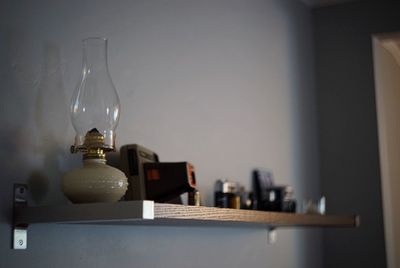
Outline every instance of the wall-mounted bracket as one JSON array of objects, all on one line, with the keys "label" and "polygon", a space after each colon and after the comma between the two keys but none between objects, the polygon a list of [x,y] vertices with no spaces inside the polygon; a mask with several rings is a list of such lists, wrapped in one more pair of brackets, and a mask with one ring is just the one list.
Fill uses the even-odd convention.
[{"label": "wall-mounted bracket", "polygon": [[[15,221],[15,214],[14,214],[13,221],[14,219],[13,226],[13,241],[12,248],[15,249],[26,249],[27,247],[27,231],[28,225],[26,224],[17,224]],[[28,190],[27,185],[23,184],[14,184],[14,212],[15,213],[15,208],[27,206],[27,198]]]},{"label": "wall-mounted bracket", "polygon": [[267,240],[268,244],[274,244],[277,240],[277,232],[276,228],[272,227],[270,227],[269,229],[268,227],[267,234]]}]

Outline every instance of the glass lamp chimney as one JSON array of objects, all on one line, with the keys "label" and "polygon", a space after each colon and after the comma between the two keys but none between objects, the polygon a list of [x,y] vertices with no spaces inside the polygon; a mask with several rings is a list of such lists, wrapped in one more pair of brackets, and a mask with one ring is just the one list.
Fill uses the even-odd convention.
[{"label": "glass lamp chimney", "polygon": [[[120,114],[120,102],[114,85],[108,70],[107,53],[107,38],[88,38],[83,40],[83,61],[82,72],[80,82],[73,95],[71,103],[71,120],[76,133],[75,142],[71,149],[72,152],[82,152],[86,153],[92,149],[100,149],[106,151],[110,151],[115,150],[115,130],[117,126]],[[93,142],[93,135],[95,135],[95,142]]]}]

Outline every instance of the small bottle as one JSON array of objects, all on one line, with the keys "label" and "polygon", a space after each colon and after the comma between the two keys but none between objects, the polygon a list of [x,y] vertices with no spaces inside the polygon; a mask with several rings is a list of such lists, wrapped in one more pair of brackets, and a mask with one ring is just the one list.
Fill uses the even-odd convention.
[{"label": "small bottle", "polygon": [[227,180],[221,181],[223,180],[218,180],[215,185],[215,207],[224,208],[240,208],[240,197],[237,193],[237,185],[235,182],[231,182]]},{"label": "small bottle", "polygon": [[193,189],[195,190],[189,192],[188,195],[188,205],[196,206],[200,206],[201,204],[200,192],[196,189]]},{"label": "small bottle", "polygon": [[293,190],[291,186],[286,186],[284,189],[284,195],[282,205],[282,211],[285,212],[290,212],[295,213],[296,211],[296,201],[293,197]]}]

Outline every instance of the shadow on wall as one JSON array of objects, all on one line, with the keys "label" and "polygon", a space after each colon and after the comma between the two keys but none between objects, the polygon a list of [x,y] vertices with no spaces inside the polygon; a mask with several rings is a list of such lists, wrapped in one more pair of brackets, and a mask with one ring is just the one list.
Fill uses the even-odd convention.
[{"label": "shadow on wall", "polygon": [[29,92],[29,88],[23,84],[27,81],[33,81],[34,75],[31,68],[27,68],[30,62],[29,55],[24,46],[27,39],[21,32],[15,30],[4,33],[4,38],[5,42],[0,42],[0,55],[2,60],[0,62],[1,87],[0,110],[0,123],[2,127],[0,134],[0,160],[1,158],[0,167],[3,173],[2,179],[0,181],[1,196],[4,201],[0,203],[1,217],[1,221],[6,222],[10,221],[11,209],[12,184],[16,181],[20,181],[24,175],[22,170],[28,163],[28,158],[25,153],[30,146],[29,133],[27,125],[28,118],[26,118],[29,113],[29,105],[28,101],[25,97]]},{"label": "shadow on wall", "polygon": [[[287,36],[288,51],[287,64],[289,67],[289,80],[290,94],[289,98],[291,110],[291,116],[292,120],[291,129],[296,134],[292,136],[290,143],[290,147],[293,151],[291,162],[294,165],[291,167],[294,185],[295,196],[297,200],[297,210],[301,212],[301,207],[303,199],[313,199],[318,200],[321,196],[319,181],[318,135],[317,128],[316,108],[317,102],[315,97],[316,91],[315,85],[314,64],[313,34],[312,27],[312,20],[311,16],[303,16],[301,10],[309,8],[298,2],[297,8],[293,9],[287,8],[290,12],[288,16],[287,26],[291,34]],[[297,240],[294,246],[297,250],[296,258],[299,267],[312,267],[316,265],[322,265],[322,245],[321,238],[322,234],[321,230],[301,230],[295,234]],[[283,5],[289,5],[286,1]],[[304,24],[308,25],[305,30]]]},{"label": "shadow on wall", "polygon": [[[3,128],[0,134],[0,157],[1,161],[0,166],[4,173],[1,183],[2,194],[4,201],[0,209],[3,220],[9,222],[12,196],[12,184],[18,182],[28,182],[33,200],[37,203],[53,202],[61,201],[62,196],[59,189],[59,178],[67,156],[67,149],[59,142],[67,134],[69,119],[69,111],[64,88],[60,47],[55,44],[41,44],[42,50],[42,55],[36,51],[38,44],[26,41],[31,39],[17,31],[11,31],[5,35],[7,42],[2,43],[3,60],[0,64],[0,73],[2,81],[2,97],[0,101],[0,122]],[[42,62],[40,68],[33,63],[40,62],[40,57]]]},{"label": "shadow on wall", "polygon": [[54,181],[61,176],[61,170],[59,161],[65,158],[65,147],[57,141],[64,136],[67,131],[68,122],[70,121],[68,105],[67,105],[63,81],[62,66],[60,48],[57,44],[47,43],[43,47],[43,62],[41,68],[40,78],[37,84],[35,119],[37,129],[38,141],[37,146],[35,150],[43,155],[43,162],[42,166],[45,170],[36,170],[32,172],[28,182],[33,197],[35,202],[40,203],[44,201],[46,195],[50,195],[49,198],[53,200],[59,195],[59,179]]}]

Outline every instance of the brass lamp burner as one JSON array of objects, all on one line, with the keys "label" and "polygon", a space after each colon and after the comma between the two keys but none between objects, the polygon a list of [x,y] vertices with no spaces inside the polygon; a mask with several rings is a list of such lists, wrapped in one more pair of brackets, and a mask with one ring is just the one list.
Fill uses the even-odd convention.
[{"label": "brass lamp burner", "polygon": [[105,159],[105,152],[114,151],[115,151],[114,148],[105,145],[104,140],[104,136],[95,128],[94,128],[87,132],[85,136],[85,140],[83,145],[79,146],[71,146],[71,153],[83,152],[83,159]]}]

